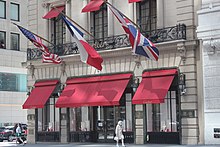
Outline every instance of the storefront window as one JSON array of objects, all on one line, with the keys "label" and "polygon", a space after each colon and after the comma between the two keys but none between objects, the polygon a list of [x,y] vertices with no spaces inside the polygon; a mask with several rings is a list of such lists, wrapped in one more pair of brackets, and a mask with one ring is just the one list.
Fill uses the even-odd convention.
[{"label": "storefront window", "polygon": [[81,131],[81,108],[70,108],[70,131]]},{"label": "storefront window", "polygon": [[58,98],[56,97],[51,97],[47,102],[45,106],[43,107],[45,108],[39,109],[38,110],[38,131],[59,131],[60,129],[60,124],[59,119],[60,121],[59,113],[60,115],[59,111],[60,112],[59,108],[57,108],[56,109],[55,104]]},{"label": "storefront window", "polygon": [[146,105],[147,113],[147,132],[177,132],[179,123],[177,120],[177,107],[178,105],[176,99],[177,96],[176,91],[168,91],[168,92],[165,98],[165,103],[158,104]]}]

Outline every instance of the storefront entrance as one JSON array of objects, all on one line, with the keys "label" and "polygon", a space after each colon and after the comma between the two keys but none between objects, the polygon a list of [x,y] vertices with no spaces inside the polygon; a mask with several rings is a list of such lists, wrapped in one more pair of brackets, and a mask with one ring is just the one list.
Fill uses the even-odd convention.
[{"label": "storefront entrance", "polygon": [[98,142],[113,142],[114,133],[115,127],[115,121],[117,121],[113,118],[115,118],[114,108],[113,106],[109,107],[106,107],[101,106],[97,107],[97,128],[98,138]]}]

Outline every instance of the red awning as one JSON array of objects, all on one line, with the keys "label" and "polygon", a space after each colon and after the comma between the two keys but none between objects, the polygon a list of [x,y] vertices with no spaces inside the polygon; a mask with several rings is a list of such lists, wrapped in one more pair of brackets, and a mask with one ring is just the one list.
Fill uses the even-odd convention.
[{"label": "red awning", "polygon": [[46,80],[44,81],[40,81],[34,84],[35,88],[32,90],[30,95],[27,99],[23,105],[23,109],[28,109],[43,108],[44,106],[51,94],[54,90],[56,86],[59,82],[58,80]]},{"label": "red awning", "polygon": [[168,91],[173,80],[175,75],[177,74],[177,70],[175,69],[170,69],[166,70],[160,70],[144,72],[142,76],[143,78],[132,100],[132,103],[135,104],[143,104],[148,103],[153,104],[160,103],[164,103],[164,99]]},{"label": "red awning", "polygon": [[82,10],[82,12],[87,12],[96,11],[100,9],[100,7],[104,2],[104,0],[91,0]]},{"label": "red awning", "polygon": [[61,7],[52,8],[47,14],[42,17],[45,19],[50,19],[58,16],[60,13],[61,12],[63,11],[65,7],[63,6],[59,6]]},{"label": "red awning", "polygon": [[143,1],[141,0],[129,0],[129,3],[138,2]]},{"label": "red awning", "polygon": [[119,105],[119,101],[128,83],[132,76],[132,74],[115,74],[117,75],[98,76],[94,77],[76,78],[70,79],[66,81],[67,86],[64,89],[56,104],[56,107],[71,107],[92,106],[106,106]]}]

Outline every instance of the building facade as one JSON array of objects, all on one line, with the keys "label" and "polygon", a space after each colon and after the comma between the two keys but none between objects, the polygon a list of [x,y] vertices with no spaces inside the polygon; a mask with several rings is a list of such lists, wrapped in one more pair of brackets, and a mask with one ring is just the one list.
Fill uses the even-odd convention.
[{"label": "building facade", "polygon": [[220,12],[220,2],[216,0],[206,1],[208,0],[202,0],[202,5],[201,10],[198,11],[198,26],[197,30],[198,34],[198,38],[201,39],[201,57],[203,64],[203,79],[204,101],[202,101],[204,104],[204,134],[205,144],[218,144],[220,143],[219,136],[219,125],[218,121],[219,112],[219,108],[218,104],[219,96],[218,92],[219,90],[219,86],[220,86],[218,81],[219,75],[218,76],[219,64],[219,33],[220,29],[219,25],[220,23],[219,19],[217,19]]},{"label": "building facade", "polygon": [[0,100],[0,126],[11,125],[15,125],[13,124],[19,122],[23,123],[27,123],[27,111],[22,109],[22,105],[26,98],[27,88],[27,69],[22,68],[21,62],[26,62],[27,58],[26,52],[27,48],[27,43],[26,39],[22,37],[22,35],[19,31],[16,26],[11,23],[16,23],[27,27],[27,8],[26,10],[27,1],[19,0],[1,0],[0,3],[0,48],[1,52],[0,57]]},{"label": "building facade", "polygon": [[[114,142],[114,129],[118,120],[122,120],[124,125],[125,142],[129,142],[137,144],[154,143],[193,144],[198,144],[203,143],[203,104],[200,100],[202,99],[202,88],[201,81],[197,79],[202,78],[202,72],[199,42],[196,37],[197,17],[196,13],[200,5],[199,1],[187,0],[171,0],[167,1],[159,0],[146,0],[136,3],[129,3],[125,0],[122,6],[121,1],[113,0],[108,1],[126,15],[139,25],[141,32],[147,37],[154,42],[159,50],[160,54],[158,61],[148,60],[142,56],[132,55],[130,43],[127,36],[118,22],[104,3],[98,11],[86,13],[81,13],[82,8],[87,5],[90,1],[84,0],[80,1],[74,0],[32,0],[28,2],[29,13],[28,14],[29,24],[28,28],[52,42],[55,46],[49,47],[51,51],[60,55],[64,62],[59,65],[41,63],[41,53],[36,49],[32,49],[27,52],[28,59],[27,63],[28,71],[28,89],[31,89],[30,94],[22,108],[28,109],[28,138],[29,142],[33,143],[45,141],[68,142]],[[87,30],[92,33],[95,38],[85,36],[89,43],[94,46],[104,60],[102,65],[103,69],[100,71],[81,62],[80,59],[78,49],[71,36],[61,19],[59,14],[55,17],[50,17],[50,19],[42,19],[43,16],[48,15],[54,11],[54,7],[56,7]]]}]

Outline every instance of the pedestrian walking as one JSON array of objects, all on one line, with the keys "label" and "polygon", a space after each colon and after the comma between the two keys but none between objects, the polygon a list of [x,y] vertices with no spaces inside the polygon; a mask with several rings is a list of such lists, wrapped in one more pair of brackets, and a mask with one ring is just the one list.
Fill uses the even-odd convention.
[{"label": "pedestrian walking", "polygon": [[119,147],[119,144],[118,144],[121,139],[122,145],[122,146],[126,146],[124,144],[124,139],[123,130],[122,121],[118,121],[118,123],[115,130],[115,135],[114,139],[116,142],[116,147]]},{"label": "pedestrian walking", "polygon": [[16,130],[16,138],[17,136],[16,141],[17,142],[20,144],[24,145],[24,142],[21,136],[22,136],[22,133],[21,124],[18,124]]}]

